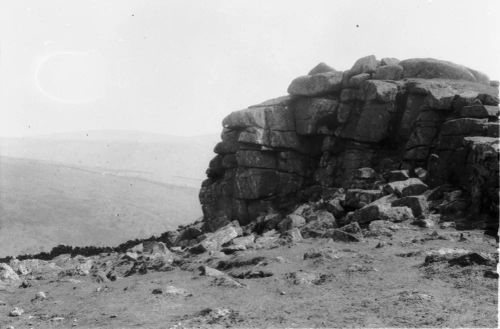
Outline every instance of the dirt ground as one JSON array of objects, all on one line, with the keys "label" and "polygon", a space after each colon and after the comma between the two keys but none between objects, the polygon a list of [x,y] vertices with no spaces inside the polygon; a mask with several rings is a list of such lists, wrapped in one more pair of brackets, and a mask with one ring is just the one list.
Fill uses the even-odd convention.
[{"label": "dirt ground", "polygon": [[[10,287],[0,291],[0,328],[149,328],[240,328],[332,327],[498,327],[498,279],[493,266],[476,264],[463,266],[438,261],[424,265],[427,253],[444,248],[457,248],[492,254],[498,260],[496,239],[483,235],[482,231],[457,231],[453,229],[429,229],[401,224],[402,228],[389,237],[384,235],[365,238],[365,242],[345,243],[322,239],[308,239],[278,248],[242,251],[225,259],[221,255],[211,258],[203,255],[187,259],[181,266],[166,272],[149,272],[143,275],[137,274],[111,282],[99,283],[88,276],[54,279],[33,280],[28,288]],[[226,267],[219,265],[219,269],[236,276],[250,270],[272,276],[237,280],[243,287],[228,286],[216,278],[200,275],[199,266],[206,265],[216,268],[221,260],[226,260]],[[25,312],[20,317],[10,317],[9,312],[15,307],[21,307]],[[168,286],[184,289],[180,294],[165,293]],[[35,299],[36,292],[45,291],[47,299]]]}]

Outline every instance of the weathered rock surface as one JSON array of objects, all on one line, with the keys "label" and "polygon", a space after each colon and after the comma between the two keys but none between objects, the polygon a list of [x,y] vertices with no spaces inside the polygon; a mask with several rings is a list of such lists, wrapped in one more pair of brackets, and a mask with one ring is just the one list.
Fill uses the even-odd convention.
[{"label": "weathered rock surface", "polygon": [[[321,62],[306,75],[294,79],[288,89],[290,95],[273,99],[230,114],[223,121],[222,141],[215,147],[216,157],[210,162],[206,180],[202,185],[200,196],[204,217],[202,231],[214,231],[235,220],[244,226],[260,216],[275,213],[288,214],[298,205],[335,187],[348,188],[346,196],[325,199],[325,208],[333,213],[336,223],[346,223],[353,219],[362,223],[378,220],[400,221],[426,215],[429,211],[421,197],[407,198],[424,194],[428,189],[447,183],[467,192],[473,206],[460,214],[483,214],[492,218],[498,215],[498,138],[499,134],[498,85],[491,84],[486,74],[450,62],[433,59],[408,59],[400,61],[393,58],[378,60],[373,55],[360,58],[348,71],[340,72]],[[384,205],[369,205],[387,193],[392,193],[402,200]],[[304,235],[314,234],[314,224],[305,223],[307,230],[300,228]],[[369,168],[374,172],[366,177],[359,174],[360,168]],[[356,210],[353,214],[346,216],[346,211]],[[285,227],[283,233],[295,227]]]}]

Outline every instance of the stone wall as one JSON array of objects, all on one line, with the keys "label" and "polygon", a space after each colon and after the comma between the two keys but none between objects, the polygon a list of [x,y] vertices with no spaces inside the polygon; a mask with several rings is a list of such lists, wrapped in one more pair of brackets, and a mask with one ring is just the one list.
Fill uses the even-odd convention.
[{"label": "stone wall", "polygon": [[[245,225],[260,215],[289,209],[308,196],[311,190],[335,187],[359,187],[360,181],[355,173],[358,168],[369,167],[380,173],[390,170],[423,168],[429,171],[425,178],[430,186],[451,183],[468,191],[475,202],[476,212],[484,212],[493,209],[498,213],[498,82],[490,82],[485,74],[449,62],[431,59],[411,59],[400,61],[393,58],[378,60],[372,55],[357,60],[351,69],[343,72],[337,71],[321,62],[307,74],[294,79],[288,88],[289,94],[230,114],[223,120],[222,140],[214,149],[216,156],[210,163],[200,194],[206,229],[213,230],[234,219]],[[361,187],[377,189],[379,185],[375,180],[372,186]]]}]

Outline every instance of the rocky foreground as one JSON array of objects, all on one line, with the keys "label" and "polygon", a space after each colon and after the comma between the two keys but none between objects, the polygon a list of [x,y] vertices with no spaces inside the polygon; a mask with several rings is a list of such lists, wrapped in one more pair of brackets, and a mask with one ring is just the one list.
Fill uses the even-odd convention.
[{"label": "rocky foreground", "polygon": [[498,289],[498,193],[499,131],[498,84],[480,72],[448,62],[430,59],[399,60],[369,56],[356,61],[352,68],[341,73],[322,63],[306,75],[293,80],[288,89],[290,95],[234,112],[224,119],[222,141],[215,147],[216,157],[211,161],[199,196],[205,217],[200,221],[143,241],[130,241],[115,248],[76,248],[60,246],[47,253],[0,259],[0,325],[18,327],[192,328],[197,327],[497,327]]},{"label": "rocky foreground", "polygon": [[[0,266],[0,328],[47,328],[60,327],[105,328],[289,327],[497,327],[498,258],[496,237],[484,235],[484,230],[457,230],[461,222],[443,220],[439,212],[451,209],[461,209],[460,191],[441,188],[430,190],[417,178],[407,178],[405,171],[391,172],[391,178],[406,178],[388,183],[383,188],[392,192],[384,196],[358,191],[335,189],[313,201],[302,204],[288,215],[268,214],[243,227],[235,221],[211,233],[202,232],[203,221],[141,242],[130,242],[115,248],[55,248],[51,253],[7,259]],[[336,219],[334,214],[343,206],[359,207],[342,222]],[[368,169],[362,168],[358,174],[366,179]]]}]

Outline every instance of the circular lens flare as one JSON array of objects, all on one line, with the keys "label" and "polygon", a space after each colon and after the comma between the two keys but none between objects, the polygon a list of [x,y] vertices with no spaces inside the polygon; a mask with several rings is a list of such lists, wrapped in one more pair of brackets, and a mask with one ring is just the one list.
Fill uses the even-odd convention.
[{"label": "circular lens flare", "polygon": [[66,103],[83,103],[95,101],[104,95],[109,77],[107,73],[106,64],[102,56],[95,52],[81,52],[68,51],[52,53],[44,57],[39,63],[36,69],[35,77],[36,85],[41,93],[55,101]]}]

